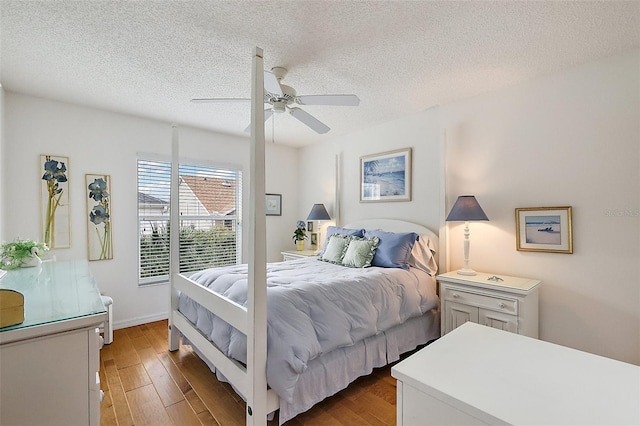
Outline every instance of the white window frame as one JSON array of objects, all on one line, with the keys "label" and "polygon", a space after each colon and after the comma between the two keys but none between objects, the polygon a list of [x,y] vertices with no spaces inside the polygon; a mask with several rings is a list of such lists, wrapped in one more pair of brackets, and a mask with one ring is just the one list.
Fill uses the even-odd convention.
[{"label": "white window frame", "polygon": [[[236,214],[232,216],[220,216],[212,215],[207,217],[203,216],[180,216],[181,221],[235,220],[236,226],[236,264],[241,263],[242,257],[242,191],[243,171],[241,166],[227,163],[218,163],[209,161],[197,160],[186,158],[180,158],[179,162],[180,166],[187,166],[202,167],[236,172],[238,183],[235,188]],[[159,216],[140,216],[139,201],[136,202],[137,210],[137,253],[138,275],[138,286],[143,287],[151,285],[161,285],[169,283],[169,275],[161,275],[141,278],[141,260],[140,241],[142,229],[140,225],[142,220],[161,222],[166,222],[168,227],[170,223],[169,209],[170,205],[170,200],[168,200],[167,209],[167,214]],[[171,157],[162,155],[145,153],[138,153],[136,161],[136,185],[137,189],[136,194],[136,198],[140,191],[138,169],[140,165],[140,161],[146,161],[167,163],[170,174],[171,166]],[[167,265],[170,261],[170,256],[167,260]]]}]

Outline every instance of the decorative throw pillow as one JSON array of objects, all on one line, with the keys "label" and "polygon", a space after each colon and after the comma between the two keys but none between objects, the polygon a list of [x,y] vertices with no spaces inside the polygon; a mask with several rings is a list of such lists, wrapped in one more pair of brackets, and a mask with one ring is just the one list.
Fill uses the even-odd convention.
[{"label": "decorative throw pillow", "polygon": [[342,265],[350,267],[361,268],[365,268],[371,266],[371,262],[374,256],[379,243],[379,238],[375,236],[371,238],[361,238],[352,236],[342,260]]},{"label": "decorative throw pillow", "polygon": [[380,240],[379,244],[372,261],[372,266],[401,268],[407,270],[409,269],[408,261],[415,243],[418,237],[417,233],[400,233],[388,232],[377,230],[366,230],[365,237],[369,237],[377,236]]},{"label": "decorative throw pillow", "polygon": [[347,247],[349,243],[350,238],[351,237],[337,234],[334,234],[329,237],[327,245],[325,250],[320,259],[327,262],[333,263],[340,264],[344,256]]}]

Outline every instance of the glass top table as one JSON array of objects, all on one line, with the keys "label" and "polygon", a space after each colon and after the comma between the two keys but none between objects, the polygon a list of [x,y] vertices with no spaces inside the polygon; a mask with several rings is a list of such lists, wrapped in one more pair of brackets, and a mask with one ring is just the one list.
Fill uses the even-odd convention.
[{"label": "glass top table", "polygon": [[0,289],[11,289],[24,294],[24,322],[14,325],[0,328],[0,343],[17,340],[86,326],[95,323],[99,323],[106,319],[106,311],[95,281],[90,271],[88,261],[84,260],[45,262],[40,267],[20,268],[8,271],[0,281]]}]

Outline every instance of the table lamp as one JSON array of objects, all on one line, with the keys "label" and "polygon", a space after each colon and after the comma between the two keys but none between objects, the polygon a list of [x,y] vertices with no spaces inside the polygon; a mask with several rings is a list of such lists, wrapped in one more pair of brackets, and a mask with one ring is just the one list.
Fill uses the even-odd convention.
[{"label": "table lamp", "polygon": [[463,275],[477,275],[474,270],[469,268],[469,249],[470,245],[469,234],[469,221],[487,221],[489,220],[477,201],[474,196],[469,195],[459,196],[446,219],[446,221],[465,221],[464,236],[464,265],[463,269],[458,270],[457,273]]},{"label": "table lamp", "polygon": [[[314,204],[306,220],[316,221],[331,220],[331,219],[324,205],[322,204]],[[317,251],[320,247],[321,243],[321,235],[319,231],[320,227],[318,225],[317,242],[316,240],[317,246]]]}]

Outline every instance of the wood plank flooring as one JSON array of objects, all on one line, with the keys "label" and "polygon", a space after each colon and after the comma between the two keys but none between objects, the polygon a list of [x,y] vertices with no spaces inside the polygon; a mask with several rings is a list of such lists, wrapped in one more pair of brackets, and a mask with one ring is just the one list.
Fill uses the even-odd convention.
[{"label": "wood plank flooring", "polygon": [[[203,361],[193,353],[191,347],[182,345],[177,352],[168,352],[167,333],[167,320],[114,331],[114,342],[110,345],[105,345],[101,351],[101,386],[106,395],[101,406],[101,426],[159,425],[200,425],[229,426],[245,424],[245,403],[227,384],[219,382]],[[396,384],[388,367],[374,370],[371,375],[358,379],[347,388],[287,422],[287,426],[314,425],[371,425],[380,426],[396,424]],[[277,425],[277,418],[268,425]]]}]

